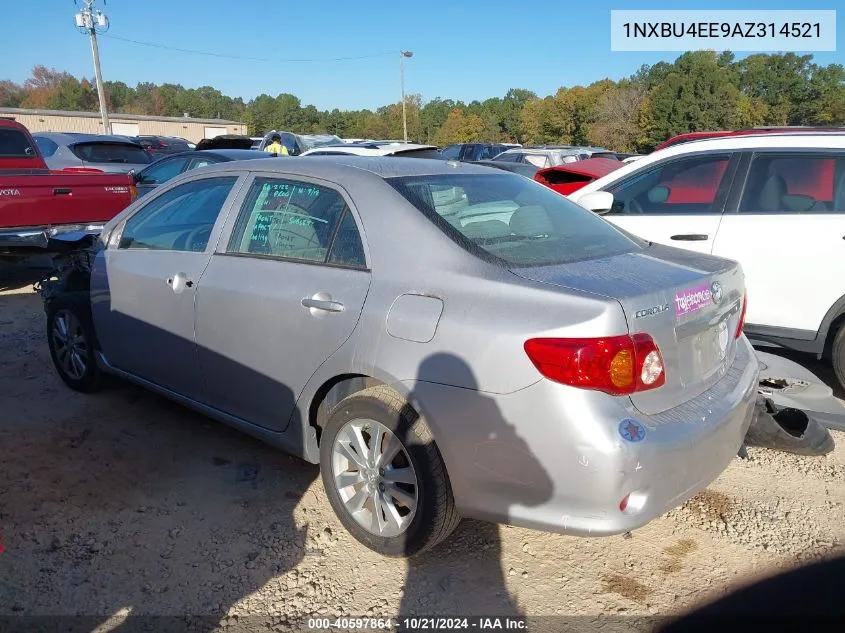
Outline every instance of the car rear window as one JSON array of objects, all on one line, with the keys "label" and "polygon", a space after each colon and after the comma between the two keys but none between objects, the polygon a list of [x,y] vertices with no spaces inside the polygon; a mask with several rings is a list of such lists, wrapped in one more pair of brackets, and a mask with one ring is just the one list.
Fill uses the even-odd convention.
[{"label": "car rear window", "polygon": [[513,174],[445,174],[391,178],[387,180],[401,195],[445,232],[448,236],[478,256],[509,267],[552,265],[603,257],[640,249],[644,244],[622,233],[606,221],[540,184]]},{"label": "car rear window", "polygon": [[34,158],[36,153],[27,135],[16,129],[0,128],[0,156],[7,158]]},{"label": "car rear window", "polygon": [[394,156],[398,156],[412,158],[428,158],[442,160],[446,160],[445,156],[435,148],[421,148],[423,149],[401,150],[394,152]]},{"label": "car rear window", "polygon": [[151,163],[151,158],[140,145],[118,143],[86,142],[88,143],[77,143],[70,148],[73,154],[85,162],[94,163],[117,163],[140,164]]}]

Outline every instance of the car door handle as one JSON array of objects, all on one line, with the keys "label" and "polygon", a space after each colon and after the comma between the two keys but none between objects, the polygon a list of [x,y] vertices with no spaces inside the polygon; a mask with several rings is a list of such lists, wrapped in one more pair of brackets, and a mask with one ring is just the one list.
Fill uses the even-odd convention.
[{"label": "car door handle", "polygon": [[68,195],[72,194],[72,189],[70,188],[54,188],[53,191],[53,195]]},{"label": "car door handle", "polygon": [[168,278],[166,282],[176,294],[180,294],[185,288],[192,288],[194,284],[193,280],[188,279],[186,274],[180,272],[173,276]]},{"label": "car door handle", "polygon": [[[301,299],[301,304],[305,307],[314,310],[338,313],[343,311],[344,307],[343,303],[332,300],[319,297],[316,295],[313,297]],[[318,293],[319,296],[325,293]]]},{"label": "car door handle", "polygon": [[706,234],[680,234],[678,235],[673,235],[670,239],[678,241],[707,241],[710,237]]}]

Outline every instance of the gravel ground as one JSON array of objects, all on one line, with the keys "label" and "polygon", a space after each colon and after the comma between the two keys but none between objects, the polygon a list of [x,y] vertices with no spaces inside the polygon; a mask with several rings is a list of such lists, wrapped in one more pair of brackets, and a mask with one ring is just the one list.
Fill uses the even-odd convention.
[{"label": "gravel ground", "polygon": [[752,579],[804,561],[842,552],[845,491],[845,434],[835,433],[836,450],[824,458],[804,458],[749,448],[749,460],[735,460],[711,488],[626,538],[576,538],[466,520],[443,546],[410,561],[382,558],[356,543],[334,517],[318,479],[318,469],[151,394],[123,384],[91,397],[73,393],[62,385],[52,369],[44,337],[44,317],[40,302],[24,281],[0,283],[0,447],[0,532],[5,550],[0,557],[0,615],[91,615],[96,623],[119,623],[127,615],[211,615],[215,622],[283,625],[313,614],[389,617],[416,614],[646,615],[678,613]]}]

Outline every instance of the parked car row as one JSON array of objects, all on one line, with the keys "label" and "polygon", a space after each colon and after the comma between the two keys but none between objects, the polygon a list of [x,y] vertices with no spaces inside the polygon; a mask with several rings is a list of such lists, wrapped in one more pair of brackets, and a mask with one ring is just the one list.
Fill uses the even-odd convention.
[{"label": "parked car row", "polygon": [[[135,382],[319,465],[328,497],[342,524],[361,542],[384,555],[413,555],[446,538],[463,516],[579,535],[613,535],[642,525],[706,487],[738,452],[754,419],[760,366],[744,331],[746,317],[765,339],[832,354],[838,377],[845,373],[845,292],[839,289],[835,241],[844,235],[835,220],[845,209],[845,134],[744,135],[686,143],[627,162],[601,148],[517,147],[478,162],[449,157],[432,145],[298,136],[295,160],[252,149],[199,149],[168,154],[132,173],[135,200],[113,218],[56,279],[42,282],[50,354],[65,384],[83,393],[97,389],[106,373]],[[38,156],[37,148],[24,137],[20,160]],[[253,138],[221,138],[217,143],[252,147]],[[76,169],[97,170],[93,149]],[[821,272],[807,251],[810,247],[830,264]],[[80,152],[89,139],[67,139],[66,147]],[[94,183],[101,175],[74,175]]]}]

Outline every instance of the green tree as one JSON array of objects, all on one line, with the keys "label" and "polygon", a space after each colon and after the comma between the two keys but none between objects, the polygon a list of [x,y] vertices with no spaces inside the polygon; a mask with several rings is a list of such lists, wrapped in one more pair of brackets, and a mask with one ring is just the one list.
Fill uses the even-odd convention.
[{"label": "green tree", "polygon": [[651,145],[656,145],[672,136],[685,132],[737,128],[740,121],[740,90],[731,82],[731,71],[719,65],[716,54],[712,51],[698,51],[683,54],[676,60],[673,70],[667,74],[663,82],[653,88],[650,95],[651,113],[654,122],[649,141]]},{"label": "green tree", "polygon": [[521,127],[522,121],[522,110],[525,104],[530,101],[537,98],[536,93],[526,89],[519,89],[511,88],[506,94],[499,106],[499,116],[500,126],[503,134],[508,140],[513,141],[522,142],[523,132]]},{"label": "green tree", "polygon": [[135,90],[123,82],[108,81],[104,83],[104,88],[107,98],[109,110],[113,112],[127,112],[127,108],[131,107],[136,97]]}]

